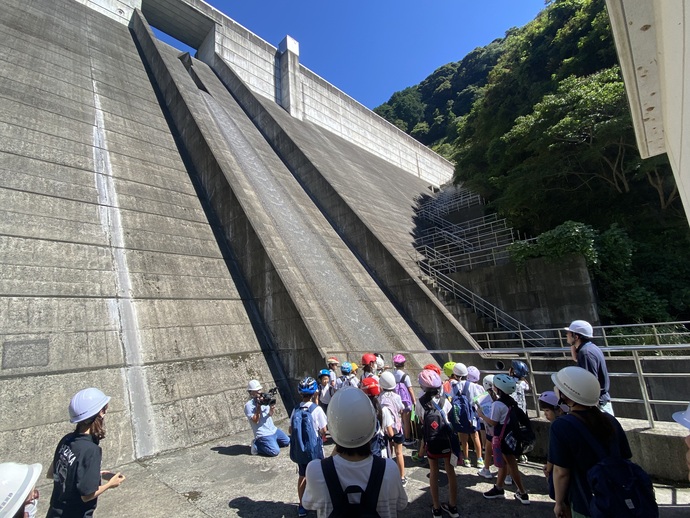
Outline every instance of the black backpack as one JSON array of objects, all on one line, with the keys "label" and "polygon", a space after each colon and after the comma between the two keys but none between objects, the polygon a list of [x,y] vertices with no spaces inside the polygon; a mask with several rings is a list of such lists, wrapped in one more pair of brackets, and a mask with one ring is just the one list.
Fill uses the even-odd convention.
[{"label": "black backpack", "polygon": [[452,449],[451,438],[455,434],[445,415],[439,405],[435,403],[431,397],[426,397],[426,393],[419,401],[424,406],[423,429],[423,435],[426,447],[428,452],[437,455],[450,454]]},{"label": "black backpack", "polygon": [[530,453],[533,449],[536,442],[536,437],[528,417],[516,403],[509,407],[509,412],[504,425],[504,429],[502,433],[501,448],[502,452],[509,455],[518,456]]},{"label": "black backpack", "polygon": [[[364,490],[358,486],[349,486],[343,490],[334,465],[333,457],[328,457],[320,462],[333,507],[329,518],[350,518],[354,517],[369,518],[381,518],[376,509],[386,466],[386,459],[372,456],[372,466],[367,486]],[[349,503],[349,494],[361,493],[360,504]]]},{"label": "black backpack", "polygon": [[[611,516],[618,518],[658,518],[659,514],[658,505],[656,501],[653,485],[649,476],[641,467],[627,459],[621,457],[618,441],[614,440],[610,446],[608,453],[579,418],[573,415],[562,417],[575,426],[581,438],[588,444],[599,460],[587,473],[587,481],[590,488],[583,488],[578,484],[579,489],[590,503],[590,510],[589,515],[593,518],[605,518]],[[588,493],[593,496],[587,499]]]}]

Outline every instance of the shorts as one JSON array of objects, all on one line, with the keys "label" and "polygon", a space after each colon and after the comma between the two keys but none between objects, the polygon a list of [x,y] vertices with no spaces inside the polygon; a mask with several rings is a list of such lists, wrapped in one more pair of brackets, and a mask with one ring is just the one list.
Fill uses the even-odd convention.
[{"label": "shorts", "polygon": [[404,436],[403,436],[402,432],[396,432],[394,436],[389,439],[392,443],[397,444],[403,444],[404,440]]},{"label": "shorts", "polygon": [[492,440],[493,462],[494,466],[500,469],[505,466],[505,461],[501,449],[501,437],[493,437]]},{"label": "shorts", "polygon": [[299,476],[303,477],[306,476],[306,469],[308,464],[298,464],[298,472]]}]

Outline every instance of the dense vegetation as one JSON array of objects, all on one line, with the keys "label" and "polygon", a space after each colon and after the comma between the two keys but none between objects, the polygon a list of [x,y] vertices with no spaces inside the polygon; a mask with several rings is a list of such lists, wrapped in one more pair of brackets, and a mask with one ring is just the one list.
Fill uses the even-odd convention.
[{"label": "dense vegetation", "polygon": [[470,53],[463,60],[441,67],[421,83],[397,93],[374,111],[456,163],[456,180],[487,198],[490,207],[517,227],[533,235],[545,234],[541,240],[551,246],[516,246],[516,258],[577,252],[597,258],[588,263],[598,292],[602,321],[610,323],[646,322],[690,318],[690,231],[666,156],[640,160],[604,0],[554,0],[526,27],[508,30],[506,36]]}]

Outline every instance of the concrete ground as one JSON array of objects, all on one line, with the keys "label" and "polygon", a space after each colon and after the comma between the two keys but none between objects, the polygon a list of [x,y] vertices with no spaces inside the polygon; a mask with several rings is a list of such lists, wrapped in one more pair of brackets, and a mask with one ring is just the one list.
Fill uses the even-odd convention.
[{"label": "concrete ground", "polygon": [[[251,435],[247,432],[216,441],[120,466],[103,466],[103,468],[121,471],[127,478],[119,488],[110,490],[100,497],[96,518],[146,517],[151,518],[202,518],[215,517],[272,518],[297,517],[296,470],[285,448],[277,458],[252,457],[248,446]],[[481,493],[491,488],[491,483],[477,476],[475,468],[458,468],[458,505],[461,517],[552,517],[553,502],[548,498],[540,462],[530,462],[520,465],[532,504],[524,507],[512,498],[512,493],[504,500],[485,500]],[[410,505],[399,515],[407,517],[430,516],[431,499],[428,494],[428,469],[411,461],[412,450],[405,449],[408,484],[406,488]],[[657,483],[657,498],[660,504],[662,517],[690,517],[690,488],[688,484],[675,487]],[[42,496],[39,517],[46,508],[50,493],[50,485],[40,487]],[[447,480],[441,474],[441,499],[446,500]],[[101,446],[108,448],[107,438]]]}]

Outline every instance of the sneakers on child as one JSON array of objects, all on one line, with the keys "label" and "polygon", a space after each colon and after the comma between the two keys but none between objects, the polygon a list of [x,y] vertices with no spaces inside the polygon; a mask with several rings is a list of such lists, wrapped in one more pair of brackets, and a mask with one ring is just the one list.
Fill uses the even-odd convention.
[{"label": "sneakers on child", "polygon": [[446,503],[442,503],[441,505],[441,509],[447,513],[452,518],[459,518],[459,514],[457,508],[457,506],[450,506],[450,504]]},{"label": "sneakers on child", "polygon": [[442,509],[440,508],[434,508],[432,505],[432,516],[434,517],[438,517],[442,516]]},{"label": "sneakers on child", "polygon": [[484,468],[484,462],[482,457],[478,458],[476,464],[478,468]]},{"label": "sneakers on child", "polygon": [[504,482],[505,485],[513,485],[513,480],[511,476],[509,475],[507,475]]},{"label": "sneakers on child", "polygon": [[298,517],[302,518],[307,517],[308,513],[306,509],[301,505],[299,505],[298,510]]},{"label": "sneakers on child", "polygon": [[403,487],[406,487],[407,483],[408,483],[408,479],[406,477],[402,477],[401,479],[401,483]]},{"label": "sneakers on child", "polygon": [[412,448],[416,446],[416,440],[412,439],[407,439],[405,440],[404,440],[403,444],[405,447],[409,447]]},{"label": "sneakers on child", "polygon": [[421,462],[425,459],[425,455],[419,456],[418,452],[414,452],[411,456],[411,459],[415,462]]},{"label": "sneakers on child", "polygon": [[493,488],[483,494],[484,497],[488,499],[504,498],[505,497],[505,493],[504,489],[500,488],[499,488],[495,485],[494,484]]},{"label": "sneakers on child", "polygon": [[514,498],[524,505],[530,505],[529,496],[527,493],[521,493],[518,491],[514,494]]},{"label": "sneakers on child", "polygon": [[471,467],[471,462],[469,458],[465,458],[463,462],[464,467]]},{"label": "sneakers on child", "polygon": [[495,477],[495,474],[491,472],[489,468],[484,467],[479,471],[477,473],[479,476],[487,479],[491,479]]},{"label": "sneakers on child", "polygon": [[521,455],[519,458],[519,462],[521,463],[525,463],[529,460],[528,459],[526,455]]},{"label": "sneakers on child", "polygon": [[251,443],[250,448],[251,446],[251,455],[257,455],[258,453],[258,449],[257,449],[255,441],[253,440]]}]

